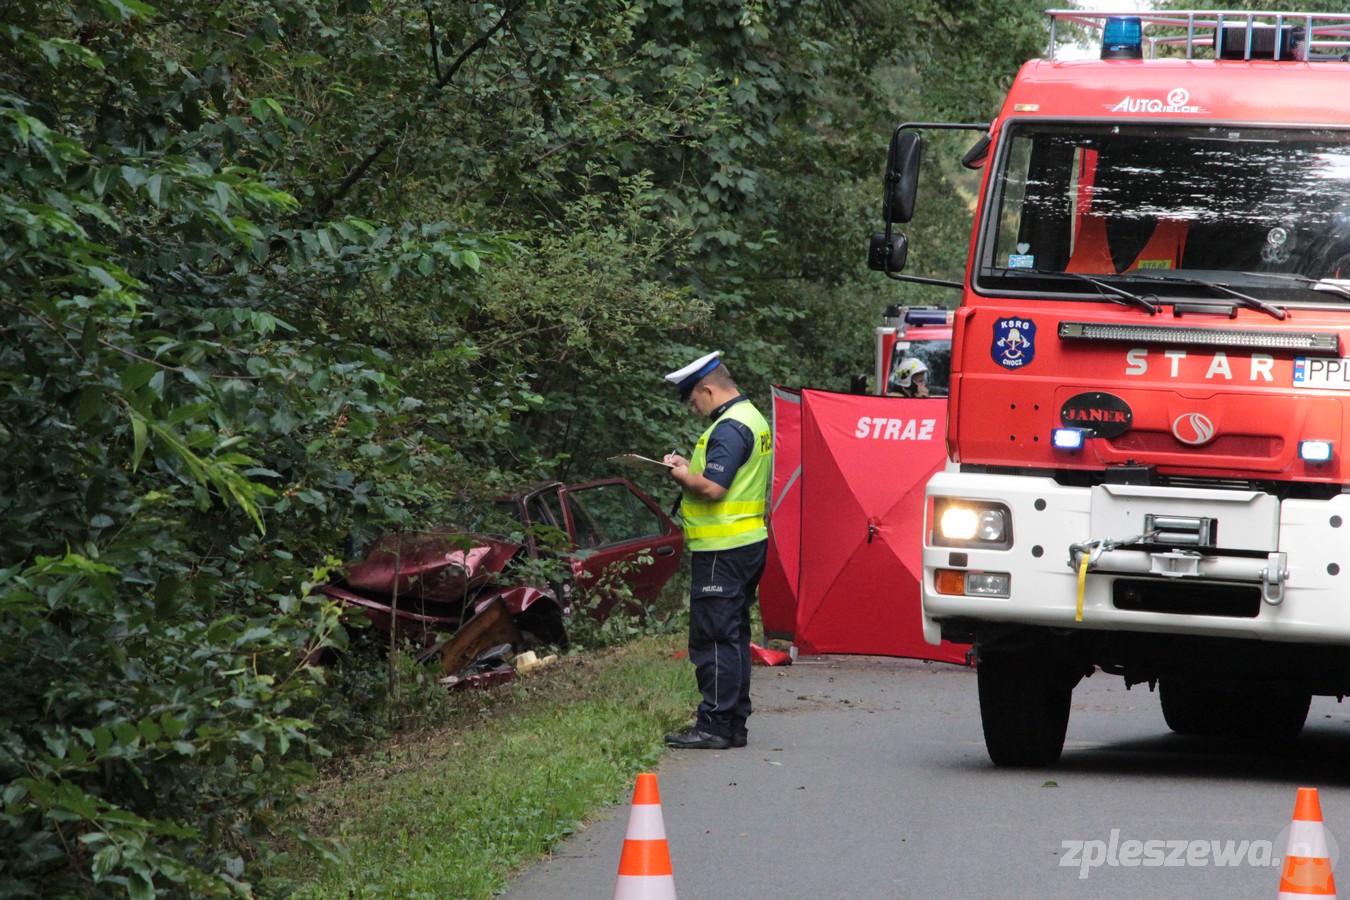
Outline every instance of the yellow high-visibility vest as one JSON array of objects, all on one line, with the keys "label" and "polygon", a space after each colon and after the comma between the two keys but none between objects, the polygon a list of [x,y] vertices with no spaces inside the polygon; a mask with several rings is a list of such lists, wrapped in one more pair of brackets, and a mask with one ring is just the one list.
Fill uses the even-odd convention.
[{"label": "yellow high-visibility vest", "polygon": [[729,488],[721,500],[714,502],[704,501],[684,492],[680,504],[684,532],[689,548],[694,551],[729,549],[767,539],[765,512],[771,477],[772,445],[771,430],[766,420],[749,400],[732,404],[699,438],[689,464],[690,473],[701,474],[706,466],[706,448],[712,431],[721,422],[728,419],[743,423],[755,437],[749,458],[737,471]]}]

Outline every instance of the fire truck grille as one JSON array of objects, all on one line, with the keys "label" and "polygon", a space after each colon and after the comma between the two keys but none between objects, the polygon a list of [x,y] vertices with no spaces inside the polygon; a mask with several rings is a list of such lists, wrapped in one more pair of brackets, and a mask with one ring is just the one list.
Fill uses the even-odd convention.
[{"label": "fire truck grille", "polygon": [[[1211,443],[1200,449],[1205,455],[1213,455],[1268,460],[1276,459],[1284,450],[1284,441],[1280,437],[1256,435],[1224,435],[1214,439]],[[1185,446],[1170,433],[1135,429],[1108,441],[1114,450],[1121,453],[1196,453],[1198,448]]]},{"label": "fire truck grille", "polygon": [[1182,488],[1254,491],[1261,491],[1265,489],[1265,483],[1246,479],[1226,479],[1190,476],[1167,475],[1158,477],[1157,482],[1166,486]]},{"label": "fire truck grille", "polygon": [[1249,585],[1227,584],[1189,584],[1175,580],[1117,579],[1113,584],[1113,604],[1117,609],[1133,611],[1240,618],[1256,618],[1261,610],[1260,588]]}]

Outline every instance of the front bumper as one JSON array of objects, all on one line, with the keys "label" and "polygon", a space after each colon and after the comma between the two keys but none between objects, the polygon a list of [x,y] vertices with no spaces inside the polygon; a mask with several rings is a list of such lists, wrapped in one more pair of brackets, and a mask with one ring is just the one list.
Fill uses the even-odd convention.
[{"label": "front bumper", "polygon": [[[1205,635],[1326,644],[1350,644],[1350,493],[1323,500],[1283,500],[1257,491],[1124,485],[1064,486],[1050,478],[945,472],[930,479],[924,526],[923,626],[926,640],[938,643],[943,622],[992,622],[1057,627]],[[933,545],[933,503],[944,498],[1000,503],[1010,511],[1013,540],[1007,549]],[[938,594],[935,578],[937,570],[1009,573],[1008,597]],[[1214,526],[1213,549],[1174,548],[1131,539],[1164,522],[1207,521]],[[1176,596],[1172,602],[1129,602],[1137,594],[1154,598]],[[1079,593],[1079,565],[1084,553],[1091,556]],[[1228,596],[1246,598],[1240,603],[1211,602]]]}]

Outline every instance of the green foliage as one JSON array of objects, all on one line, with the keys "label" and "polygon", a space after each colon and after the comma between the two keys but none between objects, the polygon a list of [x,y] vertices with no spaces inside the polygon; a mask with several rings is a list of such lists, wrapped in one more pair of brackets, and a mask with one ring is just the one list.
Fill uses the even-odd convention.
[{"label": "green foliage", "polygon": [[1,830],[6,894],[36,893],[150,896],[159,888],[202,896],[249,894],[244,868],[297,789],[312,777],[312,726],[303,712],[322,695],[323,681],[293,653],[299,642],[333,634],[337,619],[325,604],[279,602],[286,612],[260,606],[250,615],[219,614],[209,619],[171,587],[147,585],[135,593],[125,590],[125,574],[150,561],[148,552],[131,561],[117,547],[99,562],[75,554],[35,558],[33,564],[0,572],[1,628],[9,671],[22,673],[0,716],[0,775],[6,783]]},{"label": "green foliage", "polygon": [[[659,377],[707,349],[722,349],[746,391],[764,403],[770,381],[840,387],[870,364],[870,328],[892,292],[861,268],[888,134],[899,119],[991,116],[998,90],[1041,37],[1030,6],[984,3],[810,5],[790,0],[512,0],[502,5],[426,0],[34,0],[0,5],[0,643],[0,663],[16,677],[0,710],[0,894],[243,895],[272,890],[259,873],[323,746],[401,724],[395,703],[420,702],[419,673],[398,667],[410,691],[386,693],[380,663],[357,653],[332,672],[305,663],[347,639],[336,610],[310,593],[339,555],[383,528],[438,524],[459,498],[542,477],[606,476],[605,456],[688,444],[700,428]],[[913,236],[919,262],[949,273],[966,250],[958,222],[970,192],[939,170],[942,230]],[[585,641],[608,644],[638,627],[623,616]]]},{"label": "green foliage", "polygon": [[[672,580],[653,603],[644,604],[632,595],[624,576],[636,567],[652,565],[651,554],[644,553],[635,560],[619,562],[607,568],[601,576],[574,605],[569,635],[573,652],[620,646],[646,636],[681,633],[687,630],[687,607],[683,598],[687,596],[687,584],[682,577]],[[597,611],[603,607],[608,608],[605,615],[598,615]]]},{"label": "green foliage", "polygon": [[665,752],[659,736],[684,722],[697,699],[688,661],[671,659],[677,643],[670,638],[646,640],[614,650],[568,658],[493,689],[456,693],[456,708],[446,726],[420,735],[417,741],[400,741],[351,764],[341,782],[323,789],[309,811],[311,831],[343,840],[345,865],[325,866],[308,854],[297,853],[285,871],[297,875],[299,897],[443,897],[452,884],[454,897],[487,899],[501,893],[514,869],[552,848],[576,830],[595,808],[630,798],[635,774],[654,766]]},{"label": "green foliage", "polygon": [[0,163],[0,302],[6,310],[0,377],[7,449],[0,473],[6,515],[0,521],[0,637],[7,671],[23,673],[0,715],[0,775],[7,787],[0,836],[5,893],[249,895],[249,872],[323,751],[313,740],[313,715],[328,704],[321,671],[305,665],[306,651],[342,641],[334,609],[308,596],[321,560],[352,521],[391,515],[373,484],[388,464],[405,465],[406,449],[379,445],[383,429],[408,409],[376,348],[334,338],[313,301],[363,279],[378,287],[415,275],[443,292],[506,248],[499,239],[346,218],[327,223],[287,224],[300,202],[230,156],[260,134],[236,113],[229,72],[213,69],[214,34],[196,34],[141,3],[41,3],[43,16],[14,4],[0,13]]}]

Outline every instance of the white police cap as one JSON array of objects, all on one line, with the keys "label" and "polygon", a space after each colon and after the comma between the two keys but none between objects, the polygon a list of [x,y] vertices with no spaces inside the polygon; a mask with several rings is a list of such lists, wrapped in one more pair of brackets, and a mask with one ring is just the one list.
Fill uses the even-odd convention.
[{"label": "white police cap", "polygon": [[714,369],[720,364],[720,351],[715,351],[696,360],[683,368],[665,375],[665,380],[676,386],[682,399],[688,398],[698,381]]}]

